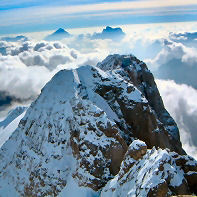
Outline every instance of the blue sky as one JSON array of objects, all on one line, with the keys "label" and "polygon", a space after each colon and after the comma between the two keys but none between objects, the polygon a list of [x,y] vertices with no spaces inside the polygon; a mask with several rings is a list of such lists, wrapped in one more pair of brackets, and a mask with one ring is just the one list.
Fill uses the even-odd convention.
[{"label": "blue sky", "polygon": [[118,0],[102,1],[96,0],[92,1],[88,0],[48,0],[0,0],[0,34],[11,34],[27,32],[36,32],[56,29],[60,27],[66,28],[76,28],[98,26],[112,25],[135,24],[151,23],[172,22],[197,21],[197,0],[144,0],[122,1]]}]

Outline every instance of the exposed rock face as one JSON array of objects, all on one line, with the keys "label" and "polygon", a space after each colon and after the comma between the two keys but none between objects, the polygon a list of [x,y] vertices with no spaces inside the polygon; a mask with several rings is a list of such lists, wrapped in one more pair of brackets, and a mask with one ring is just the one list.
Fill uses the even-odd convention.
[{"label": "exposed rock face", "polygon": [[[176,163],[179,158],[176,158],[177,154],[170,152],[167,150],[156,149],[148,150],[147,151],[143,157],[139,157],[135,159],[129,153],[130,149],[135,149],[134,146],[138,143],[142,143],[138,141],[134,141],[129,147],[127,154],[126,152],[127,157],[125,157],[121,165],[120,172],[111,180],[108,183],[102,190],[101,197],[116,196],[157,196],[161,197],[175,195],[192,194],[192,187],[188,187],[189,181],[187,178],[187,174],[184,170],[184,165],[179,167]],[[188,156],[181,156],[187,164],[194,168],[197,166],[197,162],[192,158]],[[136,150],[140,151],[140,147]],[[191,172],[192,175],[195,172]],[[129,165],[129,171],[128,167]]]},{"label": "exposed rock face", "polygon": [[173,155],[174,160],[175,158],[176,165],[180,167],[184,172],[185,174],[184,173],[185,179],[186,179],[191,192],[197,194],[197,162],[190,157],[188,156],[181,156],[175,153]]},{"label": "exposed rock face", "polygon": [[[111,72],[116,75],[121,77],[125,81],[132,84],[139,89],[148,102],[148,107],[143,105],[142,103],[134,104],[132,108],[130,103],[129,105],[122,99],[116,100],[119,104],[122,112],[123,118],[126,121],[127,125],[126,131],[129,131],[128,127],[132,128],[132,132],[134,136],[146,142],[149,148],[156,146],[163,148],[168,148],[181,154],[185,153],[181,146],[178,128],[175,122],[164,107],[164,106],[152,74],[148,69],[144,62],[142,62],[135,57],[131,55],[128,56],[124,55],[110,55],[102,62],[97,65],[100,68],[105,71]],[[108,99],[107,95],[107,91],[102,90],[104,98],[110,103],[113,109],[114,98],[117,94],[116,93]],[[128,84],[127,90],[128,94],[132,88]]]},{"label": "exposed rock face", "polygon": [[[66,196],[74,195],[70,191],[79,191],[79,195],[84,197],[95,191],[102,191],[102,195],[126,196],[130,192],[139,196],[164,196],[168,194],[189,194],[196,191],[196,162],[188,156],[179,156],[185,153],[181,146],[178,129],[174,121],[167,112],[164,107],[152,75],[145,65],[134,57],[114,55],[106,58],[98,67],[84,66],[74,70],[63,70],[56,74],[46,85],[37,99],[28,109],[19,126],[0,150],[0,196],[8,196],[6,192],[10,191],[9,196],[55,196],[59,195]],[[146,150],[154,146],[170,150],[164,150],[158,149]],[[130,185],[135,186],[131,191]],[[93,194],[98,196],[100,193]]]},{"label": "exposed rock face", "polygon": [[137,160],[142,159],[142,158],[146,153],[147,151],[147,147],[145,143],[139,140],[134,140],[130,145],[128,148],[127,152],[126,153],[122,162],[122,163],[119,173],[119,177],[122,178],[130,169],[135,163]]},{"label": "exposed rock face", "polygon": [[[70,120],[69,124],[70,128],[71,136],[70,140],[73,153],[77,160],[77,167],[76,172],[73,173],[73,177],[77,178],[80,186],[87,186],[95,190],[99,189],[108,181],[110,176],[119,173],[120,164],[123,159],[125,153],[127,149],[127,145],[121,137],[118,131],[118,128],[115,123],[110,121],[107,117],[104,111],[100,110],[94,105],[90,102],[87,101],[87,103],[82,102],[78,102],[75,106],[72,107],[73,113],[73,119]],[[88,171],[91,176],[84,176]]]}]

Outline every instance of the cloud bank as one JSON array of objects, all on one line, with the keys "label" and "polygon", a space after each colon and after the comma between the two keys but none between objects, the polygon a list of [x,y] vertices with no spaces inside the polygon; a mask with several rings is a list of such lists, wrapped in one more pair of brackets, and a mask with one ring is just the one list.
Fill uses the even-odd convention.
[{"label": "cloud bank", "polygon": [[184,83],[188,85],[190,85],[196,88],[197,88],[196,74],[197,72],[197,48],[185,46],[184,44],[171,41],[172,40],[164,40],[162,50],[152,59],[148,59],[144,61],[149,65],[149,66],[157,78],[164,79],[169,79],[174,80],[178,83]]},{"label": "cloud bank", "polygon": [[80,37],[71,37],[60,42],[32,41],[34,40],[14,42],[0,41],[0,99],[0,105],[6,104],[10,104],[14,101],[19,102],[25,102],[32,101],[39,94],[41,89],[52,76],[61,69],[68,68],[75,68],[82,65],[89,65],[87,64],[95,65],[106,57],[109,53],[128,53],[131,49],[131,47],[125,47],[127,40],[123,40],[121,43],[113,41],[109,39],[103,40],[93,40],[87,35]]},{"label": "cloud bank", "polygon": [[41,89],[52,76],[61,69],[67,68],[68,69],[77,67],[81,65],[89,64],[96,65],[96,64],[102,56],[99,56],[99,51],[94,51],[93,53],[83,54],[76,50],[72,48],[68,48],[66,45],[59,42],[47,42],[43,41],[39,42],[32,41],[22,42],[11,42],[1,41],[0,44],[0,106],[1,110],[2,110],[3,103],[6,107],[15,102],[21,103],[26,102],[30,102],[36,98],[39,94]]},{"label": "cloud bank", "polygon": [[167,80],[169,81],[163,80],[156,80],[157,85],[164,102],[164,105],[175,120],[179,128],[180,132],[181,139],[183,146],[187,153],[191,155],[197,159],[197,105],[197,90],[191,87],[184,84],[177,84],[173,81]]}]

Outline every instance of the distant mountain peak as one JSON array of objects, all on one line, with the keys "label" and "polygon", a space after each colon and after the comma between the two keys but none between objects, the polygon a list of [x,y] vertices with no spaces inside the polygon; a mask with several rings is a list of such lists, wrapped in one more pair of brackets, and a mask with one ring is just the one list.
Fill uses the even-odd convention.
[{"label": "distant mountain peak", "polygon": [[69,33],[62,28],[60,28],[55,32],[54,33],[54,34],[61,33]]},{"label": "distant mountain peak", "polygon": [[114,28],[109,26],[108,26],[104,29],[103,29],[101,33],[95,33],[93,34],[92,39],[109,39],[116,40],[120,40],[124,38],[125,34],[121,28],[119,27]]},{"label": "distant mountain peak", "polygon": [[123,32],[121,28],[119,27],[114,28],[109,26],[107,26],[104,30],[103,28],[103,32],[111,32],[118,31]]},{"label": "distant mountain peak", "polygon": [[113,28],[109,26],[106,26],[105,30],[104,28],[103,31],[106,30],[113,30]]},{"label": "distant mountain peak", "polygon": [[0,40],[9,42],[13,42],[24,41],[28,41],[28,38],[26,36],[20,35],[19,36],[13,37],[2,37]]},{"label": "distant mountain peak", "polygon": [[49,35],[44,39],[48,41],[62,40],[63,39],[71,36],[69,33],[62,28],[60,28],[53,33]]}]

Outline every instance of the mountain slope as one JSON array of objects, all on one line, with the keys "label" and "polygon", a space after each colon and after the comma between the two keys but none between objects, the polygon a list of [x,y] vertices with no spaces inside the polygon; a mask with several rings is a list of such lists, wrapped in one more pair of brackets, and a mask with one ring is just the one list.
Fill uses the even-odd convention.
[{"label": "mountain slope", "polygon": [[20,121],[24,116],[27,109],[27,107],[16,107],[15,109],[11,110],[8,114],[8,115],[4,120],[0,122],[0,147],[2,146],[9,137],[15,130],[17,128]]},{"label": "mountain slope", "polygon": [[[67,178],[72,176],[80,186],[87,186],[97,190],[105,184],[111,175],[117,173],[121,161],[127,149],[127,145],[118,133],[118,129],[114,122],[108,119],[105,112],[97,107],[90,101],[86,99],[80,99],[80,97],[84,97],[88,94],[92,96],[90,92],[86,91],[80,86],[76,70],[64,71],[60,72],[46,85],[38,99],[33,103],[27,111],[25,116],[21,121],[17,129],[10,138],[3,146],[0,153],[1,164],[0,167],[1,177],[0,181],[4,186],[6,182],[12,185],[20,195],[32,196],[55,195],[67,184]],[[83,74],[91,71],[91,66],[82,68],[82,77],[87,80]],[[0,189],[0,193],[4,194],[8,189],[4,187]],[[119,150],[119,156],[115,155],[115,150]],[[118,166],[110,164],[112,159]],[[94,158],[96,154],[98,158]],[[92,167],[90,165],[99,167]]]},{"label": "mountain slope", "polygon": [[[127,172],[135,172],[134,163],[139,160],[138,165],[139,169],[142,168],[142,163],[147,163],[147,169],[152,169],[149,161],[154,151],[154,158],[159,161],[163,154],[168,154],[170,159],[175,155],[178,157],[183,157],[181,164],[181,168],[188,168],[186,164],[193,162],[189,171],[192,170],[191,174],[182,170],[170,172],[174,176],[178,172],[183,179],[184,175],[190,177],[185,181],[187,188],[187,193],[193,192],[193,175],[195,178],[196,168],[196,164],[192,158],[178,155],[185,153],[181,146],[178,129],[176,124],[164,108],[163,104],[152,75],[144,63],[140,61],[132,55],[128,56],[113,55],[108,57],[96,67],[90,66],[85,66],[72,70],[63,70],[59,72],[46,84],[38,98],[31,105],[15,131],[2,147],[0,151],[0,192],[1,196],[8,196],[7,191],[12,191],[12,195],[29,196],[67,196],[74,192],[79,193],[83,196],[99,196],[99,193],[102,189],[102,195],[108,194],[111,190],[110,181],[116,180],[116,186],[113,191],[119,190],[119,184],[116,179],[117,176],[125,177]],[[135,152],[139,157],[126,161],[133,149],[132,147],[142,147],[139,152]],[[177,194],[176,190],[169,188],[169,192]],[[135,139],[139,139],[146,142],[136,143]],[[134,180],[131,176],[127,181],[128,184]],[[150,191],[142,189],[143,194],[145,195]],[[154,178],[156,175],[151,171],[149,175]],[[153,172],[157,167],[157,162],[153,167]],[[128,186],[126,190],[122,197],[128,193]],[[167,148],[169,150],[160,150],[159,148]],[[128,164],[126,172],[125,169],[126,162]],[[146,149],[153,148],[152,152]],[[156,182],[157,186],[161,182]],[[152,147],[156,146],[158,150]],[[174,168],[178,169],[175,164]],[[174,151],[178,153],[170,153]]]},{"label": "mountain slope", "polygon": [[7,116],[4,120],[0,122],[0,127],[4,127],[3,128],[7,127],[10,123],[24,112],[26,111],[27,107],[23,107],[19,106],[9,112]]}]

